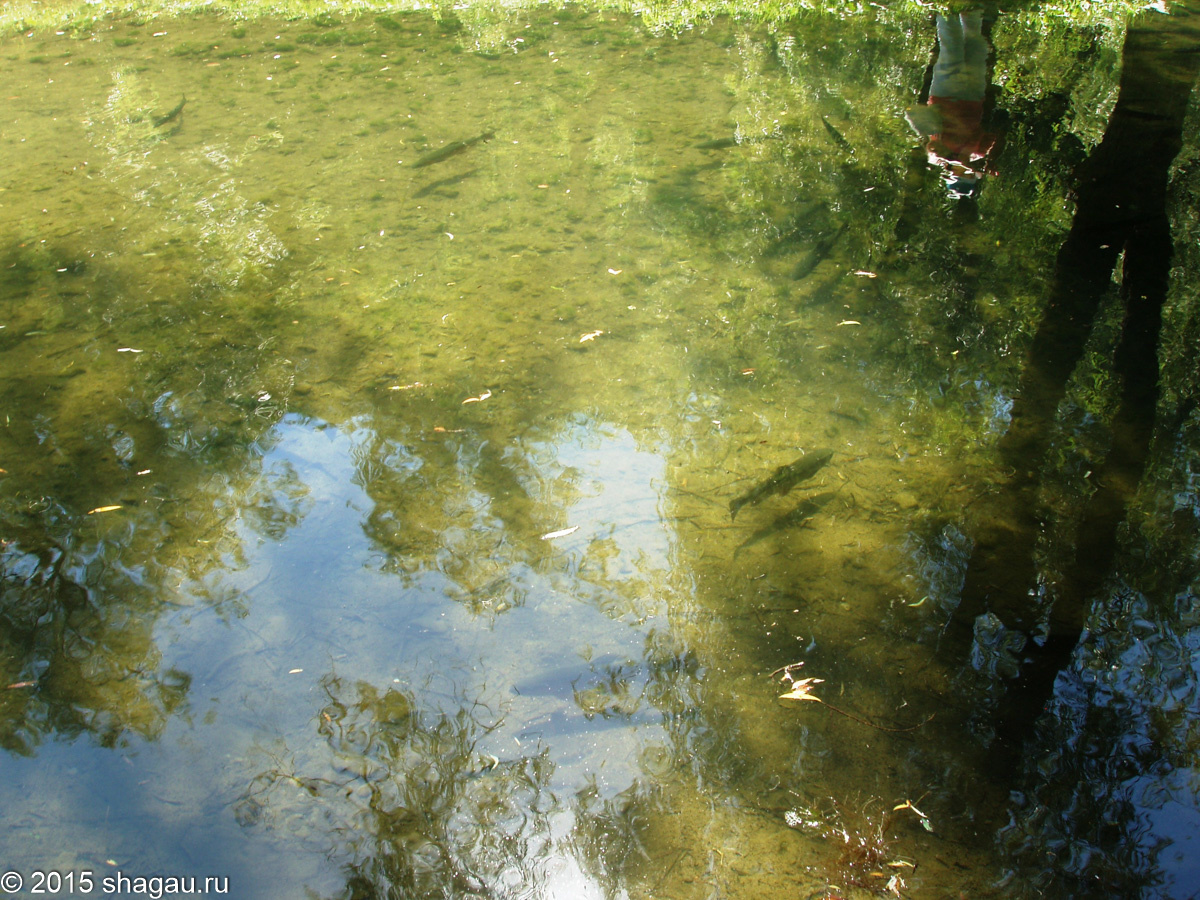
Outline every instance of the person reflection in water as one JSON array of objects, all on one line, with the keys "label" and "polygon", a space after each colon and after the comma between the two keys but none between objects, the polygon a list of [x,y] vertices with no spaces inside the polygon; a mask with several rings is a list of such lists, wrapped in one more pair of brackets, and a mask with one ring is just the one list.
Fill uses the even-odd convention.
[{"label": "person reflection in water", "polygon": [[997,143],[997,135],[983,131],[984,103],[988,85],[987,62],[989,47],[983,32],[983,14],[980,9],[953,15],[937,15],[938,52],[926,105],[913,107],[906,111],[906,119],[914,130],[928,141],[926,147],[930,163],[941,168],[943,179],[952,198],[977,197],[983,175],[990,174],[989,158]]}]

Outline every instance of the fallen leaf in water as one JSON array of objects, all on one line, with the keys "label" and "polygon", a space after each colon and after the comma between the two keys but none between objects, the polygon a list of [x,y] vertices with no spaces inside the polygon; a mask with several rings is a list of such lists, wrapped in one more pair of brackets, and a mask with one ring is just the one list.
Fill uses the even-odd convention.
[{"label": "fallen leaf in water", "polygon": [[577,531],[580,526],[576,525],[568,528],[543,534],[541,537],[542,540],[549,540],[569,535]]},{"label": "fallen leaf in water", "polygon": [[926,819],[929,817],[913,805],[910,800],[906,800],[904,803],[894,806],[892,811],[898,811],[906,809],[910,809],[922,819]]},{"label": "fallen leaf in water", "polygon": [[107,505],[90,510],[87,514],[89,515],[122,509],[122,504],[115,504],[113,505]]},{"label": "fallen leaf in water", "polygon": [[811,677],[797,680],[791,683],[791,688],[788,693],[781,695],[779,699],[802,700],[806,700],[820,702],[820,698],[815,697],[811,692],[817,684],[823,683],[824,679],[814,678]]}]

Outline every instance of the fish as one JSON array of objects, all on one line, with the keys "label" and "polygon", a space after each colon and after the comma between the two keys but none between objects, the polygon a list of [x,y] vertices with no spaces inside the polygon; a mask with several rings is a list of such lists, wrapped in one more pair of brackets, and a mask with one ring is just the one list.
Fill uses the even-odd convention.
[{"label": "fish", "polygon": [[828,257],[832,249],[841,237],[847,227],[844,223],[834,233],[826,235],[819,239],[807,250],[800,256],[793,268],[791,275],[792,279],[798,281],[808,276],[818,264]]},{"label": "fish", "polygon": [[817,201],[796,205],[784,221],[778,227],[778,234],[764,250],[763,257],[772,258],[794,253],[797,247],[807,244],[813,237],[814,233],[820,233],[825,225],[813,223],[827,223],[831,220],[826,203]]},{"label": "fish", "polygon": [[777,533],[800,525],[818,512],[836,496],[836,491],[828,491],[807,498],[789,512],[778,517],[768,525],[756,531],[737,548],[741,550]]},{"label": "fish", "polygon": [[473,138],[452,142],[438,149],[425,154],[417,159],[413,164],[414,168],[423,167],[435,164],[458,154],[479,143],[489,141],[495,137],[495,132],[490,130]]},{"label": "fish", "polygon": [[455,185],[478,173],[478,167],[465,172],[450,176],[430,183],[416,192],[412,195],[415,200],[427,196],[437,190]]},{"label": "fish", "polygon": [[709,140],[693,145],[695,149],[706,150],[717,150],[726,149],[741,145],[756,144],[768,140],[780,138],[782,134],[778,132],[773,133],[745,135],[740,137],[736,135],[727,137]]},{"label": "fish", "polygon": [[726,149],[732,147],[737,146],[738,142],[737,137],[727,137],[705,141],[694,145],[696,149],[707,150],[713,150]]},{"label": "fish", "polygon": [[151,121],[153,127],[158,128],[180,117],[187,101],[186,96],[182,96],[182,98],[176,106],[168,112],[160,116],[153,117]]},{"label": "fish", "polygon": [[766,479],[744,494],[734,499],[729,505],[731,520],[735,519],[738,511],[744,506],[756,503],[768,496],[778,494],[786,494],[797,484],[810,478],[829,462],[833,454],[833,450],[821,450],[805,456],[787,465],[779,467]]},{"label": "fish", "polygon": [[854,150],[852,146],[836,127],[831,124],[828,119],[822,116],[822,122],[833,141],[842,149],[848,153],[853,154]]}]

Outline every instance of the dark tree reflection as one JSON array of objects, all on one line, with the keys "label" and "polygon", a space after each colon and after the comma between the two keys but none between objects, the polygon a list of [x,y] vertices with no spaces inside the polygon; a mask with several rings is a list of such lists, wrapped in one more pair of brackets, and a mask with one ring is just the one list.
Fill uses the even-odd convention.
[{"label": "dark tree reflection", "polygon": [[[260,463],[289,384],[279,360],[262,350],[252,329],[235,334],[170,331],[184,362],[168,347],[153,352],[161,323],[145,320],[148,287],[141,272],[104,260],[78,245],[28,239],[0,253],[0,292],[14,318],[61,304],[71,318],[64,326],[8,343],[0,384],[12,401],[0,438],[5,467],[0,482],[0,686],[21,685],[0,692],[0,746],[29,755],[49,736],[91,735],[104,747],[118,746],[132,736],[155,739],[172,714],[185,710],[191,675],[165,667],[154,633],[161,616],[172,611],[175,585],[245,563],[236,522],[263,539],[278,540],[298,522],[305,508],[305,487],[285,464],[264,472]],[[155,295],[165,319],[193,326],[212,298],[211,288],[177,285],[180,295]],[[238,613],[236,597],[208,597],[222,615]],[[114,347],[113,321],[130,344],[124,356]]]},{"label": "dark tree reflection", "polygon": [[344,868],[347,899],[376,898],[507,896],[517,886],[537,883],[539,859],[549,846],[553,798],[548,789],[553,767],[545,750],[535,745],[502,760],[479,749],[480,744],[500,723],[489,709],[462,700],[452,712],[421,706],[413,693],[392,686],[382,690],[364,682],[349,683],[334,674],[322,680],[326,703],[318,713],[314,730],[325,742],[319,751],[305,751],[302,771],[280,765],[257,775],[236,805],[236,815],[245,826],[268,825],[296,816],[321,824],[313,841]]},{"label": "dark tree reflection", "polygon": [[[1165,26],[1132,26],[1127,35],[1120,94],[1104,140],[1079,170],[1079,200],[1074,225],[1060,254],[1052,296],[1033,340],[1011,424],[998,446],[1014,475],[989,508],[990,516],[982,520],[954,622],[957,641],[972,640],[985,613],[1029,634],[1044,616],[1043,634],[1019,680],[1009,689],[998,727],[1004,744],[1015,749],[1021,745],[1021,724],[1032,721],[1050,693],[1056,673],[1067,664],[1083,630],[1085,616],[1108,571],[1117,543],[1117,529],[1145,468],[1159,396],[1157,348],[1171,254],[1171,235],[1166,212],[1166,188],[1170,164],[1179,150],[1187,97],[1196,63],[1164,81],[1164,65],[1178,55],[1161,49]],[[1125,316],[1111,361],[1118,388],[1107,456],[1097,468],[1097,488],[1076,525],[1076,545],[1058,585],[1044,591],[1040,608],[1030,609],[1029,597],[1038,595],[1035,548],[1048,514],[1039,510],[1039,489],[1056,437],[1054,418],[1107,294],[1118,255],[1123,253],[1120,296]]]},{"label": "dark tree reflection", "polygon": [[[1186,579],[1165,574],[1176,567],[1140,538],[1136,524],[1128,522],[1142,477],[1152,469],[1151,440],[1183,449],[1182,427],[1193,415],[1194,398],[1174,396],[1161,403],[1160,366],[1171,371],[1180,361],[1160,353],[1162,315],[1170,293],[1172,245],[1168,185],[1173,161],[1183,145],[1190,90],[1197,71],[1191,14],[1181,7],[1174,16],[1134,22],[1126,35],[1119,97],[1102,142],[1078,168],[1077,210],[1058,260],[1050,301],[1033,339],[1010,426],[998,446],[1012,474],[1006,486],[979,511],[979,524],[947,647],[969,657],[982,679],[1007,682],[996,706],[982,716],[993,739],[992,765],[1015,786],[1012,820],[1001,832],[1004,845],[1035,885],[1076,896],[1177,896],[1181,866],[1173,855],[1169,807],[1181,801],[1176,788],[1195,742],[1194,701],[1196,673],[1185,650],[1195,639]],[[1122,313],[1111,353],[1111,416],[1089,498],[1072,512],[1050,499],[1055,464],[1069,435],[1054,421],[1106,304],[1115,302]],[[1138,555],[1159,559],[1160,573],[1146,580]]]}]

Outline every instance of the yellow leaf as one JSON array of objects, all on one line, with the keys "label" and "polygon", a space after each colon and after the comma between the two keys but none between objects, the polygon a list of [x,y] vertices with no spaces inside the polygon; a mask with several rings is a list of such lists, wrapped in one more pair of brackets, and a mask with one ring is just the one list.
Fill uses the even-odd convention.
[{"label": "yellow leaf", "polygon": [[791,683],[791,690],[787,693],[780,695],[779,699],[821,701],[815,696],[811,692],[817,684],[823,683],[823,679],[815,678],[806,678],[795,681]]}]

